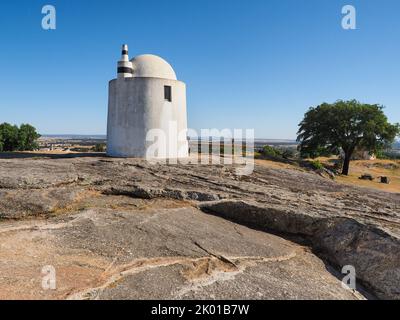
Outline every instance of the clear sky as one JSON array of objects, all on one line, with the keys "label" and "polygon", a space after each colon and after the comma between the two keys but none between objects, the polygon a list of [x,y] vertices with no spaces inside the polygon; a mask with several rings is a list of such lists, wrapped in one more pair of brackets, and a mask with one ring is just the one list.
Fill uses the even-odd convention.
[{"label": "clear sky", "polygon": [[[298,124],[308,107],[341,99],[357,99],[363,102],[384,104],[390,122],[400,122],[400,0],[183,0],[116,0],[112,1],[88,0],[31,0],[5,1],[0,2],[0,122],[31,123],[43,134],[106,134],[108,81],[115,77],[122,42],[129,44],[131,56],[150,52],[161,56],[173,65],[179,79],[187,83],[189,127],[196,129],[205,128],[254,128],[257,138],[295,138]],[[53,4],[57,10],[57,30],[44,31],[41,27],[41,8],[46,4]],[[357,10],[357,30],[344,30],[341,26],[341,8],[347,4],[353,4]]]}]

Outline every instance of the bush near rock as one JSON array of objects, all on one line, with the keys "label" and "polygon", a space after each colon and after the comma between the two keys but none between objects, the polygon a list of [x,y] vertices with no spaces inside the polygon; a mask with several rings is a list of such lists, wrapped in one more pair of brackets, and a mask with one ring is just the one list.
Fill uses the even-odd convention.
[{"label": "bush near rock", "polygon": [[372,175],[368,174],[364,174],[360,177],[358,178],[361,180],[366,180],[373,181],[374,179]]}]

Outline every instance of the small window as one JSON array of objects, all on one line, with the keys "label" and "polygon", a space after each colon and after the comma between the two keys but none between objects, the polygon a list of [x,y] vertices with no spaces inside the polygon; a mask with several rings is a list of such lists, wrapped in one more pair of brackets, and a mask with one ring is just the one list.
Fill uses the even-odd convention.
[{"label": "small window", "polygon": [[164,86],[164,97],[165,101],[173,102],[172,101],[172,93],[171,86]]}]

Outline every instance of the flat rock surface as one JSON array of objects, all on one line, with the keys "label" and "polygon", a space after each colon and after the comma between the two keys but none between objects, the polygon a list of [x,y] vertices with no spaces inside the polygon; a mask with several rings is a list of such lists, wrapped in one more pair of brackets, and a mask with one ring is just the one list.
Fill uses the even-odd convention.
[{"label": "flat rock surface", "polygon": [[[186,207],[166,200],[151,203],[138,210],[124,208],[112,209],[91,208],[65,217],[57,217],[42,221],[37,220],[14,223],[4,222],[0,224],[1,259],[0,264],[0,298],[53,299],[183,299],[187,298],[210,299],[263,299],[296,298],[325,299],[356,299],[357,295],[341,287],[341,282],[326,270],[326,265],[306,248],[277,236],[247,228],[214,216],[207,215],[192,207]],[[56,270],[57,290],[42,290],[42,278],[41,269],[49,264]],[[124,199],[113,199],[117,202]]]},{"label": "flat rock surface", "polygon": [[[9,154],[7,159],[0,159],[0,298],[49,299],[322,299],[361,299],[361,293],[343,289],[337,275],[343,265],[355,265],[360,281],[371,295],[381,298],[399,298],[400,276],[400,195],[342,185],[311,172],[292,169],[278,169],[257,165],[250,176],[238,176],[234,167],[229,165],[153,164],[137,159],[113,159],[101,157],[12,158]],[[51,265],[56,272],[57,290],[42,289],[42,268]]]}]

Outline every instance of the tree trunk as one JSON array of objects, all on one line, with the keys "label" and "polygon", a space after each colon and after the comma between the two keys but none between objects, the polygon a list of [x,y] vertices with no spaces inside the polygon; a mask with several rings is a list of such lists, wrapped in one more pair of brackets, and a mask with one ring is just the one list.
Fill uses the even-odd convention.
[{"label": "tree trunk", "polygon": [[349,173],[350,161],[351,157],[351,153],[346,153],[345,156],[342,170],[342,174],[344,175],[348,175]]}]

